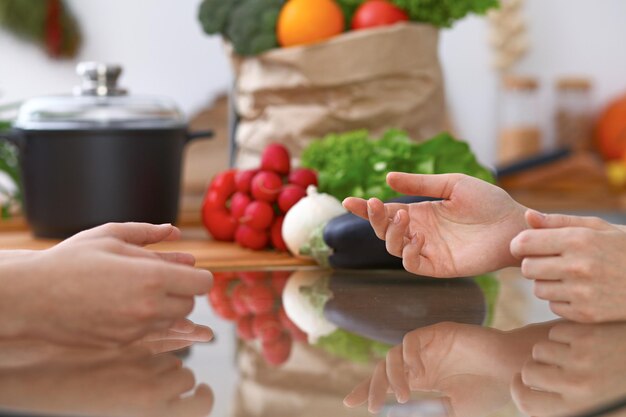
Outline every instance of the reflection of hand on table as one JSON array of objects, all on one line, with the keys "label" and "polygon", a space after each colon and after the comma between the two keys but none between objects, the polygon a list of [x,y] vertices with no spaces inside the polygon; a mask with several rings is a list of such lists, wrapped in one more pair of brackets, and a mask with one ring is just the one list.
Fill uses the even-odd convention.
[{"label": "reflection of hand on table", "polygon": [[511,243],[511,252],[522,260],[522,273],[525,277],[535,280],[534,292],[537,297],[550,301],[550,307],[554,313],[568,319],[580,322],[600,322],[626,320],[626,258],[623,253],[626,246],[626,231],[600,219],[560,215],[544,215],[530,210],[526,215],[528,223],[533,229],[522,232]]},{"label": "reflection of hand on table", "polygon": [[520,263],[509,253],[510,240],[527,227],[523,215],[525,208],[513,200],[504,190],[481,180],[461,174],[429,175],[416,175],[391,173],[386,180],[393,189],[403,194],[439,198],[443,201],[408,204],[383,203],[376,199],[366,200],[355,198],[347,198],[343,204],[351,212],[370,221],[380,239],[386,240],[388,251],[393,255],[403,258],[405,269],[416,274],[437,277],[452,277],[477,275]]},{"label": "reflection of hand on table", "polygon": [[547,339],[539,342],[533,347],[532,356],[524,365],[520,374],[515,375],[512,386],[512,395],[519,408],[526,414],[540,417],[547,416],[573,415],[618,399],[626,395],[626,324],[612,324],[592,325],[563,322],[555,325],[550,331]]},{"label": "reflection of hand on table", "polygon": [[529,354],[534,341],[544,337],[552,323],[527,327],[510,332],[505,332],[477,326],[452,323],[442,323],[437,325],[421,328],[407,334],[402,344],[392,348],[385,359],[378,364],[371,378],[361,383],[343,400],[348,407],[355,407],[367,402],[370,412],[378,412],[384,403],[387,393],[394,393],[398,402],[403,403],[409,401],[411,391],[440,393],[451,415],[467,417],[485,415],[505,405],[510,400],[509,389],[511,378],[519,370]]},{"label": "reflection of hand on table", "polygon": [[195,379],[191,371],[182,367],[182,361],[170,354],[152,355],[147,349],[135,346],[118,350],[99,350],[30,345],[31,351],[47,351],[46,359],[19,366],[0,367],[0,407],[50,413],[88,415],[129,416],[207,416],[212,408],[213,398],[210,388],[202,384],[196,387]]},{"label": "reflection of hand on table", "polygon": [[194,257],[186,254],[159,254],[145,249],[140,246],[167,240],[174,240],[180,238],[180,230],[170,225],[157,226],[133,223],[105,225],[79,234],[50,249],[5,261],[0,264],[0,300],[11,300],[0,302],[0,317],[4,336],[42,338],[59,343],[104,346],[116,346],[137,340],[150,333],[167,329],[193,311],[194,296],[206,294],[210,289],[212,278],[209,272],[192,268]]}]

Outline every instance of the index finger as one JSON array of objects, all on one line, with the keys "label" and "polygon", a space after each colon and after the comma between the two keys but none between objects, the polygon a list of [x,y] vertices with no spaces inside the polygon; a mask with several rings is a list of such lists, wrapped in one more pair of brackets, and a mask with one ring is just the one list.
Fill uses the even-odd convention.
[{"label": "index finger", "polygon": [[205,295],[210,291],[213,281],[213,276],[210,271],[190,267],[182,265],[163,262],[156,262],[152,261],[149,270],[163,280],[165,290],[168,294],[178,296],[186,296]]},{"label": "index finger", "polygon": [[[353,214],[366,220],[369,220],[368,212],[367,207],[367,200],[361,198],[353,197],[347,197],[342,203],[345,208]],[[385,203],[384,206],[389,217],[393,217],[397,211],[403,209],[407,210],[407,204],[399,203]]]},{"label": "index finger", "polygon": [[431,197],[445,199],[449,199],[456,184],[466,176],[459,174],[446,174],[428,175],[393,172],[388,174],[387,178],[387,182],[390,187],[396,191],[408,195]]}]

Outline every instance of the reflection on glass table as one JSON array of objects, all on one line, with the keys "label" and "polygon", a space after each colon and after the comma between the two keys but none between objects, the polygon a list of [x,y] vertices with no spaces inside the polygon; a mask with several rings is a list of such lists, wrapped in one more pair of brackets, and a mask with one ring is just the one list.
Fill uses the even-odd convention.
[{"label": "reflection on glass table", "polygon": [[[0,408],[66,416],[118,416],[315,417],[370,416],[370,411],[382,416],[437,417],[578,416],[626,397],[626,324],[582,325],[559,320],[503,326],[504,330],[489,326],[502,321],[503,310],[526,296],[510,293],[511,280],[489,277],[442,280],[423,279],[398,271],[339,271],[300,270],[296,271],[252,271],[216,273],[214,287],[205,300],[198,300],[192,319],[215,329],[216,341],[202,345],[156,337],[150,342],[116,351],[104,351],[52,346],[32,341],[4,341],[0,346]],[[176,355],[167,352],[188,347]]]}]

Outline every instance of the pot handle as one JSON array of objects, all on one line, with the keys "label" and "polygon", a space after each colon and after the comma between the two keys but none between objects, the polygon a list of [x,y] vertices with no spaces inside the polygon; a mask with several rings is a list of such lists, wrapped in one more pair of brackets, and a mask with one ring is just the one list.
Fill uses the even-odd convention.
[{"label": "pot handle", "polygon": [[8,130],[4,131],[0,130],[0,140],[5,140],[11,143],[16,146],[20,150],[22,150],[24,146],[24,138],[21,133],[17,130]]},{"label": "pot handle", "polygon": [[186,134],[186,143],[188,143],[194,140],[204,138],[209,139],[213,137],[215,133],[211,130],[204,130],[206,131],[201,131],[191,132],[187,131]]}]

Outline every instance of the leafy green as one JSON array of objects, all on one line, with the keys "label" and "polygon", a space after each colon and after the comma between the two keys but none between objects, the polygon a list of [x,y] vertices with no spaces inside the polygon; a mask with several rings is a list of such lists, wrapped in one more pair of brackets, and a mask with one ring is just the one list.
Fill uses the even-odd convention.
[{"label": "leafy green", "polygon": [[499,6],[499,0],[390,0],[397,6],[407,11],[411,19],[415,21],[429,23],[439,27],[451,27],[455,21],[459,20],[471,13],[480,14],[484,14],[490,9]]},{"label": "leafy green", "polygon": [[498,298],[500,287],[500,282],[491,274],[476,276],[474,280],[481,289],[485,297],[487,308],[487,313],[483,325],[490,326],[493,324],[496,304]]},{"label": "leafy green", "polygon": [[279,14],[285,0],[204,0],[199,7],[198,18],[206,34],[220,34],[231,42],[236,52],[241,55],[256,55],[279,46],[276,36],[276,27]]},{"label": "leafy green", "polygon": [[320,140],[313,141],[303,152],[301,161],[302,165],[318,171],[320,191],[330,194],[341,200],[349,196],[366,198],[375,197],[385,201],[400,195],[386,185],[386,175],[392,171],[428,174],[453,173],[464,173],[493,183],[495,181],[491,172],[478,163],[467,143],[455,139],[447,133],[442,133],[423,143],[417,143],[411,140],[405,132],[398,130],[389,130],[379,139],[371,139],[366,129],[339,134],[331,134]]},{"label": "leafy green", "polygon": [[365,0],[336,0],[336,1],[342,10],[345,20],[345,30],[347,31],[351,30],[351,25],[353,16],[357,9]]},{"label": "leafy green", "polygon": [[342,329],[339,329],[329,335],[319,338],[315,346],[316,346],[336,356],[356,362],[361,363],[367,362],[374,358],[380,358],[385,356],[387,352],[392,346],[376,341],[371,340]]}]

